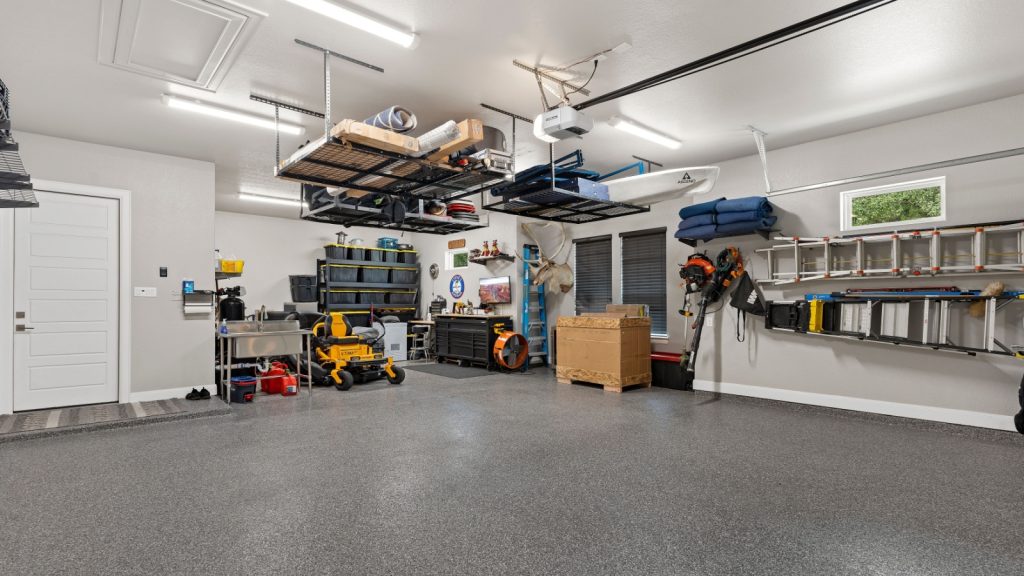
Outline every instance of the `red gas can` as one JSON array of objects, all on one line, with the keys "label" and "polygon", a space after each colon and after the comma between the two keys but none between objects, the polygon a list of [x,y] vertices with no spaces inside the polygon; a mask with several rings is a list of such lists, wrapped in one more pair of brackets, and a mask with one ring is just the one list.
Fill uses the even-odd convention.
[{"label": "red gas can", "polygon": [[280,379],[282,383],[281,394],[285,396],[298,395],[298,384],[296,376],[292,374],[288,374]]},{"label": "red gas can", "polygon": [[261,375],[260,385],[261,391],[267,394],[281,394],[284,386],[284,382],[287,372],[286,366],[282,363],[278,362],[273,362],[271,369]]}]

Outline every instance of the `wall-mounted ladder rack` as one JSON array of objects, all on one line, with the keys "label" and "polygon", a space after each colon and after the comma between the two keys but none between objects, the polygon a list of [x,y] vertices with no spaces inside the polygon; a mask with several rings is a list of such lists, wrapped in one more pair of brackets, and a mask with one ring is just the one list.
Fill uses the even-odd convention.
[{"label": "wall-mounted ladder rack", "polygon": [[776,237],[777,245],[755,251],[766,256],[768,273],[764,283],[779,285],[821,280],[966,275],[989,273],[1024,273],[1024,221],[959,227],[938,228],[922,231],[905,231],[849,237]]}]

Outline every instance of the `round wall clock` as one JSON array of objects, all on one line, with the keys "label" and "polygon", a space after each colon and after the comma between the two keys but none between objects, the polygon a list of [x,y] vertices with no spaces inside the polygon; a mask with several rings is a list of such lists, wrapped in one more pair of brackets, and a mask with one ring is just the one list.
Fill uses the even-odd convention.
[{"label": "round wall clock", "polygon": [[456,299],[463,297],[465,286],[464,281],[461,275],[454,275],[451,280],[449,288],[452,297]]},{"label": "round wall clock", "polygon": [[429,274],[432,279],[437,279],[439,274],[439,269],[438,264],[434,263],[430,265],[429,270]]}]

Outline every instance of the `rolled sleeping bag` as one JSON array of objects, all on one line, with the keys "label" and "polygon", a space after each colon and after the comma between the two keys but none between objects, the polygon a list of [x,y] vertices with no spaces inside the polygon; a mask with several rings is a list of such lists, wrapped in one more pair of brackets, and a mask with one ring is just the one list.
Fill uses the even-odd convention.
[{"label": "rolled sleeping bag", "polygon": [[460,132],[456,122],[450,120],[431,130],[417,138],[419,146],[419,155],[423,156],[434,150],[439,148],[459,138]]},{"label": "rolled sleeping bag", "polygon": [[682,208],[679,212],[680,218],[685,219],[694,216],[705,214],[711,214],[716,212],[716,206],[721,202],[725,200],[725,197],[719,199],[692,205]]},{"label": "rolled sleeping bag", "polygon": [[716,220],[718,224],[728,224],[746,221],[756,221],[767,217],[771,215],[770,205],[767,210],[754,210],[742,212],[724,212],[716,215]]},{"label": "rolled sleeping bag", "polygon": [[692,216],[685,219],[681,220],[678,226],[678,230],[683,230],[703,226],[717,224],[716,214],[702,214],[700,215]]},{"label": "rolled sleeping bag", "polygon": [[706,225],[687,229],[685,230],[678,230],[674,235],[677,239],[696,240],[708,240],[714,238],[716,235],[716,225]]},{"label": "rolled sleeping bag", "polygon": [[403,133],[415,129],[417,125],[417,118],[412,112],[405,108],[400,106],[393,106],[382,111],[371,117],[364,120],[364,123],[376,127],[393,131],[399,133]]},{"label": "rolled sleeping bag", "polygon": [[755,221],[749,221],[737,222],[729,224],[719,224],[717,227],[717,235],[722,236],[727,236],[747,234],[769,229],[777,222],[777,217],[773,216],[769,216]]},{"label": "rolled sleeping bag", "polygon": [[771,211],[771,206],[766,197],[762,196],[752,196],[747,197],[724,200],[717,204],[716,208],[716,212],[720,213],[731,212],[744,212],[758,210],[764,210]]}]

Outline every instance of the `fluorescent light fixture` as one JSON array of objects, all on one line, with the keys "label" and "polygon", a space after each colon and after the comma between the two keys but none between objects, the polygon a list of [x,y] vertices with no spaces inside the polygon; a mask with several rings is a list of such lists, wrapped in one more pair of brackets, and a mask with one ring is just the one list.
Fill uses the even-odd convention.
[{"label": "fluorescent light fixture", "polygon": [[533,135],[542,141],[548,143],[554,143],[559,142],[559,139],[546,134],[543,129],[543,112],[542,114],[537,115],[533,123]]},{"label": "fluorescent light fixture", "polygon": [[298,199],[293,199],[281,197],[240,192],[237,197],[242,200],[258,202],[295,207],[306,207],[305,203]]},{"label": "fluorescent light fixture", "polygon": [[327,0],[287,0],[288,2],[372,34],[395,43],[406,48],[413,47],[417,39],[417,35],[411,32],[399,29],[392,26],[365,16]]},{"label": "fluorescent light fixture", "polygon": [[672,149],[677,149],[681,146],[682,142],[625,119],[618,116],[614,116],[609,119],[608,124],[613,127],[628,133],[666,147]]},{"label": "fluorescent light fixture", "polygon": [[[162,97],[164,103],[171,108],[186,110],[209,116],[274,130],[276,121],[270,118],[230,109],[202,101],[164,93]],[[278,127],[283,134],[300,135],[305,132],[305,128],[301,125],[279,122]]]}]

